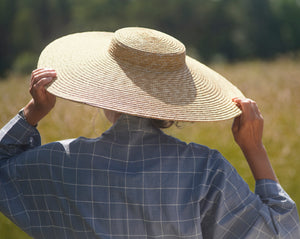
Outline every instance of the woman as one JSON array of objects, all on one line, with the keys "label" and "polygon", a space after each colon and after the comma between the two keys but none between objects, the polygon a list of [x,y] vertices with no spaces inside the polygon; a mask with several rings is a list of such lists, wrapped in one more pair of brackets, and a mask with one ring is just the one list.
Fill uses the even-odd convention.
[{"label": "woman", "polygon": [[[39,68],[32,73],[30,92],[33,99],[1,130],[0,173],[0,205],[1,211],[27,233],[35,238],[299,238],[299,219],[295,204],[281,187],[272,168],[262,141],[263,119],[255,102],[244,98],[240,91],[220,75],[185,54],[185,47],[177,40],[160,32],[143,28],[124,28],[114,33],[90,32],[71,35],[58,39],[45,48],[40,57]],[[247,185],[230,164],[218,151],[193,143],[188,144],[165,134],[156,126],[158,122],[164,125],[174,121],[214,121],[235,118],[232,129],[235,140],[242,150],[256,180],[256,191],[252,194]],[[113,126],[100,137],[95,139],[80,138],[40,145],[40,136],[35,126],[54,107],[56,96],[102,108]]]}]

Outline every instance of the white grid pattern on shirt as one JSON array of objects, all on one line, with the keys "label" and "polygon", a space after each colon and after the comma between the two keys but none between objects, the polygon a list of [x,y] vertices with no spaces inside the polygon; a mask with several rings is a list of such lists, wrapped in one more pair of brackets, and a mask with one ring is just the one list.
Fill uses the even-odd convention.
[{"label": "white grid pattern on shirt", "polygon": [[[269,238],[272,227],[272,216],[269,212],[270,208],[254,195],[232,167],[220,154],[205,147],[193,144],[187,145],[164,134],[150,126],[148,120],[128,116],[124,116],[113,128],[98,139],[89,139],[81,138],[71,141],[59,142],[36,148],[18,156],[14,161],[5,160],[9,156],[5,152],[1,152],[1,175],[9,175],[7,180],[1,177],[1,188],[0,208],[6,207],[7,215],[29,233],[40,238],[83,238],[96,238],[100,236],[114,238],[197,238],[229,235],[233,238],[239,238],[243,231],[247,237]],[[282,238],[293,238],[299,230],[299,222],[294,203],[287,197],[281,200],[276,190],[280,187],[273,181],[260,181],[257,186],[263,198],[267,198],[270,194],[282,211],[273,211],[274,215],[285,221],[280,231]],[[1,145],[18,140],[20,144],[32,142],[32,136],[36,137],[36,131],[17,118],[7,127],[1,130]],[[24,211],[18,211],[21,207],[16,207],[16,203],[22,206],[31,219],[29,227],[24,221]],[[19,153],[21,149],[17,148],[10,151]],[[208,222],[212,223],[207,227]]]}]

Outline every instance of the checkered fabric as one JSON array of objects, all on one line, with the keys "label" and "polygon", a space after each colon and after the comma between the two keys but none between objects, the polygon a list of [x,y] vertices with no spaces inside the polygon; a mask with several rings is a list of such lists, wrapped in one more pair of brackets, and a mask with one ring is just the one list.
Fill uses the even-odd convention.
[{"label": "checkered fabric", "polygon": [[41,145],[40,137],[37,129],[29,125],[21,116],[17,115],[0,131],[0,211],[17,225],[34,238],[44,238],[55,239],[76,238],[169,238],[231,238],[300,238],[299,227],[299,219],[295,204],[280,186],[272,180],[261,180],[256,182],[256,190],[253,194],[246,184],[230,164],[219,152],[194,143],[187,144],[165,134],[151,125],[151,120],[126,115],[122,115],[115,125],[98,138],[90,139],[84,137]]}]

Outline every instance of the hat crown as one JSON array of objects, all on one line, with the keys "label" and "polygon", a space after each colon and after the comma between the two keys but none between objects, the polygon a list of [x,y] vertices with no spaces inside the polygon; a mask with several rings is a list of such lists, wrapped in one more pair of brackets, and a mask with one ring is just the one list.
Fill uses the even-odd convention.
[{"label": "hat crown", "polygon": [[177,70],[185,66],[186,51],[184,45],[176,39],[164,33],[155,30],[143,28],[124,28],[115,32],[109,48],[109,52],[116,61],[125,64],[129,64],[138,67],[138,66],[156,71],[172,71]]}]

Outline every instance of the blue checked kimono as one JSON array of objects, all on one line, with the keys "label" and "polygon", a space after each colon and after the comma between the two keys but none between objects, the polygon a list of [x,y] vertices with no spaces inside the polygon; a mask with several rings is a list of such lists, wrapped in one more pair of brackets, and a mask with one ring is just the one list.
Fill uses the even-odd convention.
[{"label": "blue checked kimono", "polygon": [[278,183],[271,180],[260,180],[256,182],[255,194],[251,192],[247,185],[230,164],[219,152],[194,143],[187,144],[167,135],[151,125],[151,120],[126,115],[122,115],[116,123],[99,138],[91,139],[84,137],[41,145],[39,132],[25,121],[21,116],[17,115],[0,130],[0,211],[23,230],[35,238],[63,239],[116,238],[173,238],[226,238],[230,239],[239,238],[300,238],[299,220],[295,204]]}]

